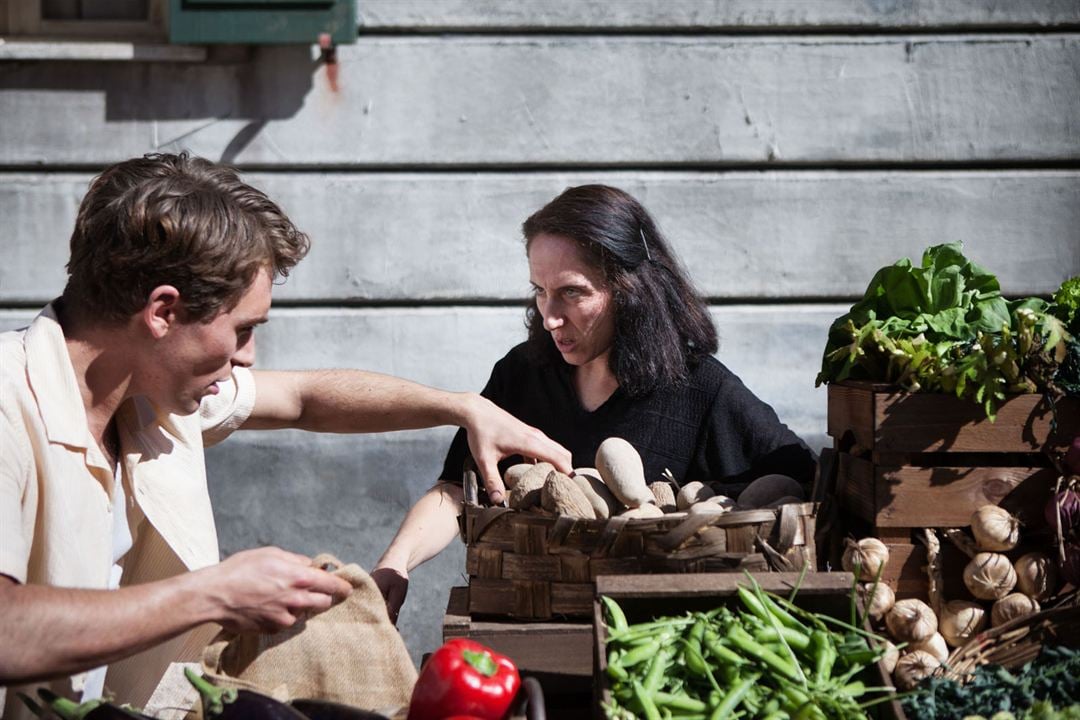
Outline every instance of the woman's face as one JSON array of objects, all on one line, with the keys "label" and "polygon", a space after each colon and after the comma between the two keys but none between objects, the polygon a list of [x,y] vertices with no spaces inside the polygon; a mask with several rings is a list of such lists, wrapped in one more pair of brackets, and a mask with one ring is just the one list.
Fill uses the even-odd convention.
[{"label": "woman's face", "polygon": [[560,235],[538,234],[529,243],[528,256],[530,279],[535,295],[537,308],[543,320],[544,327],[551,335],[559,352],[568,364],[580,367],[599,360],[605,363],[613,344],[615,328],[612,292],[606,285],[601,270],[588,264],[583,251],[575,241]]}]

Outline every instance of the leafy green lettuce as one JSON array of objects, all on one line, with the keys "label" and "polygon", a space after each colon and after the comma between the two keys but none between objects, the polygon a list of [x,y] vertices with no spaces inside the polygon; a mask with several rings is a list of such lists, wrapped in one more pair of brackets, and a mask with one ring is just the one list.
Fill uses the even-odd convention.
[{"label": "leafy green lettuce", "polygon": [[831,325],[817,384],[852,379],[894,383],[906,389],[945,392],[980,403],[990,419],[1006,393],[1041,391],[1051,383],[1059,363],[1064,359],[1069,334],[1046,300],[1030,298],[1010,302],[1003,298],[995,275],[965,257],[960,243],[937,245],[926,250],[918,267],[905,258],[876,272],[861,300]]}]

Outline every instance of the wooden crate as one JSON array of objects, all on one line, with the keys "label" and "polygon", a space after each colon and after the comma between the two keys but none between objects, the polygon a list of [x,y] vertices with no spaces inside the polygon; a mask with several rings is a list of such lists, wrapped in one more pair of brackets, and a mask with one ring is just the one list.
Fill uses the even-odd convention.
[{"label": "wooden crate", "polygon": [[[684,513],[648,519],[583,520],[544,514],[478,506],[467,501],[462,516],[462,534],[468,546],[466,560],[470,584],[469,607],[470,614],[524,619],[591,618],[595,579],[605,575],[649,573],[699,573],[761,571],[814,567],[814,503],[789,504],[775,510],[757,510],[687,518]],[[672,531],[685,522],[694,522],[699,531],[682,545],[672,546]]]},{"label": "wooden crate", "polygon": [[[596,699],[597,717],[603,717],[601,707],[612,700],[607,668],[606,630],[599,596],[609,596],[619,603],[630,623],[645,622],[657,616],[672,616],[688,611],[707,611],[721,605],[739,605],[736,593],[738,585],[747,583],[745,576],[730,574],[705,575],[661,575],[609,576],[597,578],[593,615],[595,630]],[[840,572],[807,573],[799,586],[796,602],[800,607],[848,620],[850,611],[850,594],[854,578],[850,573]],[[787,596],[799,581],[799,573],[757,573],[753,578],[764,590]],[[897,701],[877,705],[871,712],[871,717],[886,719],[904,718]],[[891,679],[882,667],[876,666],[864,680],[869,687],[892,686]]]},{"label": "wooden crate", "polygon": [[[912,537],[918,529],[967,527],[973,512],[985,504],[1001,505],[1021,519],[1026,536],[1037,537],[1047,528],[1042,510],[1058,477],[1048,454],[1062,451],[1080,429],[1080,403],[1070,397],[1056,402],[1056,428],[1053,404],[1042,395],[1014,395],[1000,405],[995,423],[988,420],[978,404],[942,394],[901,392],[889,385],[848,382],[829,385],[828,430],[837,453],[836,501],[852,525],[883,539],[890,550],[890,561],[883,576],[900,597],[926,597],[925,548]],[[943,538],[942,547],[947,596],[963,597],[963,587],[949,589],[950,578],[958,578],[967,559]]]}]

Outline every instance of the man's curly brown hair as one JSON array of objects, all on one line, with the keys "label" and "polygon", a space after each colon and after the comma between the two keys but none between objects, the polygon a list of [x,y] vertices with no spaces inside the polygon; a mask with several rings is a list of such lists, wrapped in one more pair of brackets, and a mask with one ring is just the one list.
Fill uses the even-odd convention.
[{"label": "man's curly brown hair", "polygon": [[62,297],[67,311],[84,321],[115,323],[124,321],[143,308],[152,289],[162,285],[176,286],[190,319],[204,322],[235,305],[261,269],[268,269],[273,278],[284,277],[308,252],[310,241],[264,193],[241,181],[235,169],[185,154],[151,154],[112,165],[93,180],[81,204],[70,243],[69,278]]}]

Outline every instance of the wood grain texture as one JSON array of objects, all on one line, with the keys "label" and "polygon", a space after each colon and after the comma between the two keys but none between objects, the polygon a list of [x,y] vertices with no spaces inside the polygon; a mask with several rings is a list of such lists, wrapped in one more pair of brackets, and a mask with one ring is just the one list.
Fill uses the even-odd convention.
[{"label": "wood grain texture", "polygon": [[482,31],[577,30],[733,30],[797,28],[803,31],[842,28],[862,29],[975,27],[982,28],[1026,26],[1045,27],[1080,22],[1080,9],[1068,0],[1043,0],[1004,4],[990,0],[921,0],[917,2],[865,2],[861,0],[647,0],[519,0],[440,0],[365,0],[357,6],[359,31]]},{"label": "wood grain texture", "polygon": [[710,164],[1013,162],[1076,160],[1080,155],[1080,93],[1076,92],[1080,38],[1071,34],[1011,34],[994,36],[688,37],[622,36],[366,38],[337,50],[340,90],[331,90],[324,68],[312,62],[307,48],[259,48],[250,62],[180,66],[132,63],[101,64],[8,63],[0,76],[0,117],[19,117],[21,122],[0,124],[0,165],[81,164],[96,166],[153,150],[187,150],[216,160],[281,167],[602,166]]},{"label": "wood grain texture", "polygon": [[[980,405],[944,394],[889,391],[876,392],[865,385],[853,383],[829,385],[830,401],[829,434],[838,440],[849,432],[862,448],[879,454],[949,452],[992,453],[1037,453],[1046,449],[1061,448],[1071,437],[1071,430],[1080,426],[1080,403],[1065,397],[1054,406],[1041,394],[1013,395],[999,405],[995,422],[989,421]],[[872,415],[866,414],[866,400],[872,404]],[[1058,432],[1052,431],[1056,420]]]},{"label": "wood grain texture", "polygon": [[[712,298],[798,298],[859,296],[877,269],[902,257],[920,258],[924,247],[946,241],[963,241],[968,255],[997,275],[1007,296],[1049,294],[1067,277],[1080,273],[1080,171],[895,171],[659,172],[595,172],[519,173],[245,173],[245,180],[268,193],[312,239],[312,251],[274,295],[279,300],[319,302],[515,300],[528,294],[528,272],[520,227],[523,220],[568,186],[599,182],[628,190],[652,212],[702,292]],[[0,265],[0,302],[42,302],[60,293],[74,218],[92,175],[86,173],[0,172],[0,214],[19,234],[5,249],[5,262]]]}]

